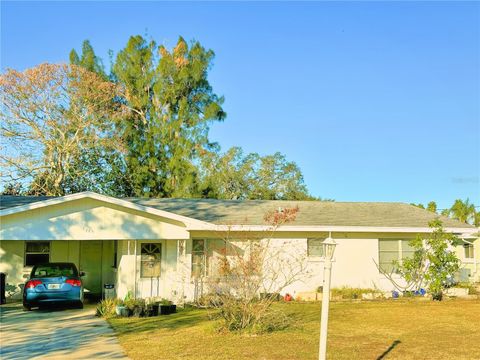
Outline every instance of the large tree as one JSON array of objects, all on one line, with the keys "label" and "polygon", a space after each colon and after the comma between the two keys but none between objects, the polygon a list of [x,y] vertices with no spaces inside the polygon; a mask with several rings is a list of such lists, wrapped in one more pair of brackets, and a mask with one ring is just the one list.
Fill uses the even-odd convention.
[{"label": "large tree", "polygon": [[70,63],[73,65],[81,66],[90,71],[98,74],[105,79],[108,78],[103,62],[100,57],[96,55],[92,46],[89,40],[85,40],[82,44],[82,50],[79,56],[75,49],[72,49],[69,56]]},{"label": "large tree", "polygon": [[211,148],[208,138],[209,125],[214,121],[222,121],[226,115],[222,108],[223,98],[214,93],[207,77],[214,53],[204,48],[197,42],[188,45],[182,37],[171,51],[164,46],[158,46],[152,41],[148,42],[140,36],[132,36],[128,42],[126,47],[118,53],[113,68],[113,77],[125,90],[125,95],[119,100],[130,110],[116,128],[127,147],[127,152],[122,162],[123,168],[119,169],[120,174],[118,188],[123,190],[125,195],[136,196],[194,196],[197,191],[197,169],[195,165],[201,153]]},{"label": "large tree", "polygon": [[[119,196],[188,197],[210,197],[228,199],[310,199],[298,166],[279,153],[262,157],[257,154],[249,154],[244,156],[240,148],[234,148],[220,155],[218,145],[210,142],[208,137],[209,127],[212,122],[224,120],[226,115],[222,108],[223,98],[215,94],[208,80],[208,74],[214,55],[213,51],[205,49],[196,41],[189,45],[181,36],[171,50],[152,41],[148,41],[141,36],[132,36],[113,61],[109,78],[124,90],[123,95],[116,100],[128,109],[121,120],[115,123],[118,138],[125,146],[125,153],[111,153],[108,159],[107,171],[102,178],[105,187],[103,191]],[[70,62],[106,78],[102,61],[98,58],[89,42],[84,41],[80,55],[73,49],[70,55]]]},{"label": "large tree", "polygon": [[119,95],[117,86],[80,66],[66,65],[42,64],[24,71],[8,70],[0,77],[1,122],[2,151],[0,156],[3,178],[12,181],[31,181],[30,192],[34,194],[59,195],[74,191],[70,187],[72,183],[78,184],[82,178],[91,185],[94,180],[93,166],[84,166],[87,158],[100,162],[103,155],[113,149],[118,150],[121,143],[112,136],[114,118],[121,114],[121,108],[114,104],[114,98]]},{"label": "large tree", "polygon": [[278,199],[289,200],[309,200],[313,199],[308,193],[300,170],[294,162],[287,161],[284,155],[278,152],[272,155],[261,156],[256,153],[244,155],[242,149],[238,147],[233,147],[223,154],[213,152],[204,155],[201,168],[202,176],[201,191],[203,197],[225,199],[267,199],[274,200]]},{"label": "large tree", "polygon": [[468,200],[462,201],[461,199],[457,199],[449,210],[449,215],[453,218],[465,223],[474,223],[475,213],[475,205]]}]

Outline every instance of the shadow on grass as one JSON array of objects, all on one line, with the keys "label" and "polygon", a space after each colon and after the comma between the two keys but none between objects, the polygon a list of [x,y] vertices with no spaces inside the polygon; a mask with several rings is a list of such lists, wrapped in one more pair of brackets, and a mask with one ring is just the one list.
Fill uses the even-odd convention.
[{"label": "shadow on grass", "polygon": [[175,314],[161,316],[157,316],[145,318],[113,318],[108,321],[110,322],[117,334],[121,335],[123,334],[145,332],[156,330],[165,329],[177,330],[178,329],[201,325],[201,324],[209,322],[208,314],[206,310],[191,309],[187,310],[182,310]]},{"label": "shadow on grass", "polygon": [[401,343],[401,341],[399,340],[395,340],[389,347],[389,348],[380,355],[376,360],[381,360],[385,358],[397,345]]}]

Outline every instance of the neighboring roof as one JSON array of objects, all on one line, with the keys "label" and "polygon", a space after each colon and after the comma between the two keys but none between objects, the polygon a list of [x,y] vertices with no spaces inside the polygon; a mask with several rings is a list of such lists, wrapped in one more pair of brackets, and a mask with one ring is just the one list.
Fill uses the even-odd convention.
[{"label": "neighboring roof", "polygon": [[13,207],[25,205],[30,204],[35,202],[47,200],[56,197],[48,196],[19,196],[4,195],[0,196],[0,210],[2,210]]},{"label": "neighboring roof", "polygon": [[[402,203],[358,202],[295,201],[265,200],[225,200],[203,199],[169,199],[125,198],[117,200],[131,203],[139,206],[159,210],[218,225],[265,225],[264,216],[266,212],[283,208],[300,207],[296,220],[288,225],[293,226],[357,226],[380,227],[406,227],[427,228],[430,221],[439,217],[444,227],[455,228],[474,228],[473,226],[442,216],[414,206]],[[45,200],[52,197],[32,197],[0,196],[0,211]],[[93,193],[83,193],[92,196],[107,197]]]}]

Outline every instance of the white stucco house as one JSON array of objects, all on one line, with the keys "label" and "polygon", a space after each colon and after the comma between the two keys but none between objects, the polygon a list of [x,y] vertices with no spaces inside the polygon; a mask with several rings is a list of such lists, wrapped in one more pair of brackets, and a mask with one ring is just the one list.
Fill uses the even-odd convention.
[{"label": "white stucco house", "polygon": [[[294,295],[300,292],[313,291],[323,284],[322,242],[330,233],[337,243],[333,266],[332,287],[348,286],[392,290],[392,286],[380,273],[376,263],[388,269],[392,261],[409,255],[408,241],[417,235],[432,232],[428,225],[437,215],[403,203],[356,203],[305,201],[232,201],[200,199],[165,199],[115,198],[90,192],[85,192],[60,197],[29,197],[1,196],[0,217],[0,272],[7,273],[7,284],[18,286],[13,298],[20,295],[24,277],[36,262],[73,262],[86,274],[83,280],[85,288],[93,294],[101,294],[105,284],[114,284],[117,297],[123,298],[129,291],[137,297],[160,297],[176,300],[179,296],[191,301],[198,289],[196,279],[215,275],[215,251],[227,230],[231,238],[242,239],[245,233],[260,234],[267,228],[263,220],[265,213],[298,206],[299,211],[295,221],[279,227],[272,236],[271,242],[303,257],[306,271],[304,276],[284,290]],[[461,276],[465,280],[480,281],[480,245],[477,228],[445,217],[440,217],[445,229],[460,236],[465,242],[456,249],[462,262]]]}]

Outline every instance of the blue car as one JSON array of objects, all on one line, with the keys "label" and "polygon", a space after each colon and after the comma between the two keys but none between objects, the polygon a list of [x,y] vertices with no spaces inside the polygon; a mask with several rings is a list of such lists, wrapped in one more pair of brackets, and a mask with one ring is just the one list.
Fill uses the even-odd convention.
[{"label": "blue car", "polygon": [[23,304],[24,310],[29,311],[33,307],[42,307],[55,304],[72,305],[77,308],[83,308],[83,287],[81,277],[84,273],[79,273],[74,263],[47,263],[35,265],[32,270],[29,279],[25,284],[23,292]]}]

